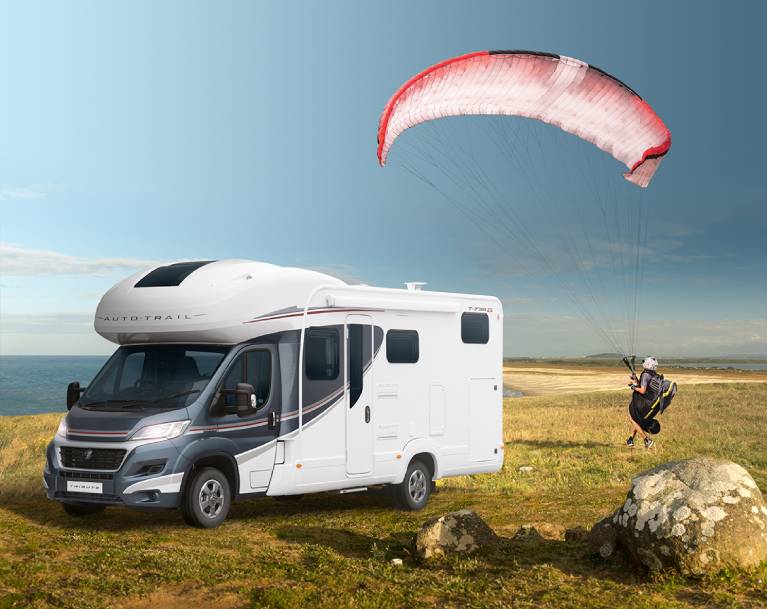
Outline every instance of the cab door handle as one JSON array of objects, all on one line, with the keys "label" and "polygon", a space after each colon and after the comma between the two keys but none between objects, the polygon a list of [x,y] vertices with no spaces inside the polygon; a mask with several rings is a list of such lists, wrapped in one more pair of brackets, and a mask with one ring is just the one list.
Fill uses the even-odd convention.
[{"label": "cab door handle", "polygon": [[268,428],[271,429],[276,429],[277,420],[277,416],[275,411],[271,411],[268,416]]},{"label": "cab door handle", "polygon": [[365,422],[368,423],[370,422],[370,407],[369,405],[365,407]]}]

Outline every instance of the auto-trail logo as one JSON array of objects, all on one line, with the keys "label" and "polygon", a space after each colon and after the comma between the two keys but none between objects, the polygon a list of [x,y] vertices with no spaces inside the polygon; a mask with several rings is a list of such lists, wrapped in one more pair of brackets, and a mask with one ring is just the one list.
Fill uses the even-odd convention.
[{"label": "auto-trail logo", "polygon": [[146,321],[150,322],[159,321],[166,321],[189,320],[206,315],[205,313],[193,314],[194,315],[181,313],[179,314],[168,314],[146,315],[114,315],[96,316],[96,319],[106,322],[131,322]]},{"label": "auto-trail logo", "polygon": [[84,460],[88,461],[92,458],[93,454],[93,449],[86,449],[84,453]]}]

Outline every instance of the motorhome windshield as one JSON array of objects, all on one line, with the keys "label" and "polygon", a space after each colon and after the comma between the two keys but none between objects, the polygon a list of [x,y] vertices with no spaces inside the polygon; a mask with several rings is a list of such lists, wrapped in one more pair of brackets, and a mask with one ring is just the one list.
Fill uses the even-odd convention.
[{"label": "motorhome windshield", "polygon": [[199,397],[230,348],[225,346],[185,345],[145,345],[120,347],[104,366],[80,399],[79,406],[88,409],[118,410],[129,409],[149,409],[168,410],[184,407]]}]

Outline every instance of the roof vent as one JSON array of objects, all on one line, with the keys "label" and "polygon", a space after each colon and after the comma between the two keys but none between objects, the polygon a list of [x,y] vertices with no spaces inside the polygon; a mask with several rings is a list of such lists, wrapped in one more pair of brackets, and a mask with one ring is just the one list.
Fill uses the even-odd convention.
[{"label": "roof vent", "polygon": [[428,284],[425,282],[406,282],[405,285],[408,291],[421,291],[422,287]]}]

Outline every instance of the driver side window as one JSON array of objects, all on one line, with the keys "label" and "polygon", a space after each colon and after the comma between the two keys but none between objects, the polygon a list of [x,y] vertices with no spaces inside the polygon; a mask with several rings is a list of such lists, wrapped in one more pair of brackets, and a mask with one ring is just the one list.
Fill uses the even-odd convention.
[{"label": "driver side window", "polygon": [[255,391],[257,409],[261,408],[268,402],[271,388],[271,352],[261,349],[246,352],[240,355],[231,366],[219,388],[215,411],[217,415],[235,414],[237,410],[237,400],[236,391],[238,383],[246,383],[252,385]]}]

